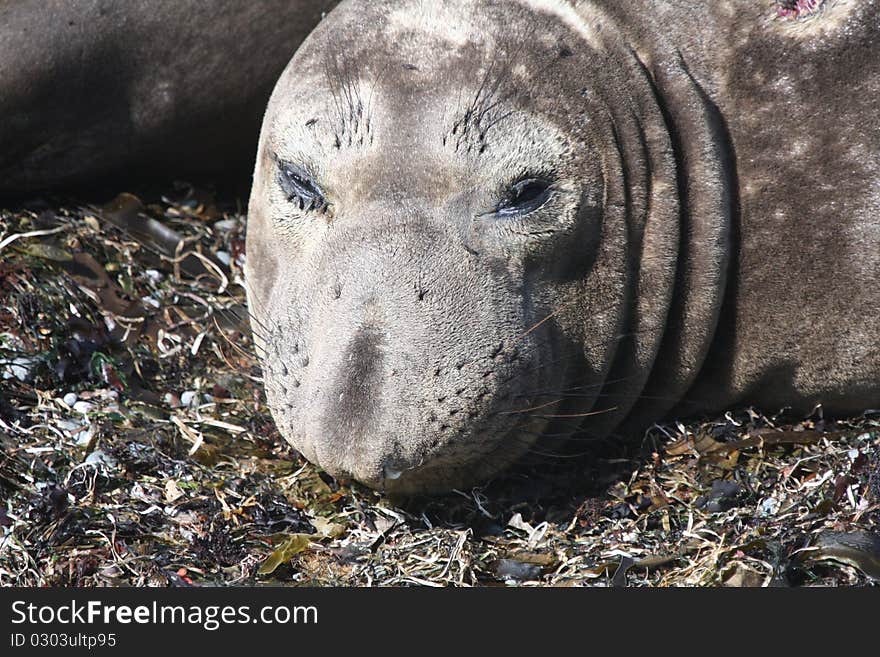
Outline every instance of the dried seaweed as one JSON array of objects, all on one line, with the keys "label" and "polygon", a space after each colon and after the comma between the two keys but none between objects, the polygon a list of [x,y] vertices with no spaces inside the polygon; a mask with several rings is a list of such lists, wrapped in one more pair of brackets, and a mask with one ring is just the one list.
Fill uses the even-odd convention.
[{"label": "dried seaweed", "polygon": [[239,205],[219,202],[204,192],[184,186],[151,203],[127,193],[100,207],[66,202],[0,211],[0,586],[131,585],[182,586],[250,584],[440,586],[512,585],[671,586],[867,585],[875,583],[880,515],[880,416],[875,413],[838,421],[824,419],[819,408],[809,418],[768,417],[748,408],[709,420],[653,426],[640,442],[588,444],[588,456],[529,463],[484,486],[435,498],[392,500],[350,482],[335,481],[306,462],[278,436],[265,404],[258,364],[251,354],[242,281],[244,218]]}]

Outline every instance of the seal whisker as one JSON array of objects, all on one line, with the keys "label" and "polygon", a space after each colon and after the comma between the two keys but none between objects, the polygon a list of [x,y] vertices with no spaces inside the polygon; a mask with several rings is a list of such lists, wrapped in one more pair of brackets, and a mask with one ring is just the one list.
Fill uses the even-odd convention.
[{"label": "seal whisker", "polygon": [[618,410],[617,405],[596,411],[591,411],[582,413],[564,414],[536,414],[532,413],[530,417],[535,417],[543,419],[553,419],[576,418],[583,418],[610,413]]},{"label": "seal whisker", "polygon": [[255,345],[254,351],[249,351],[229,338],[221,328],[216,317],[213,318],[215,328],[224,341],[234,349],[240,355],[252,359],[257,360],[262,357],[258,352],[258,350]]},{"label": "seal whisker", "polygon": [[560,402],[562,399],[557,399],[540,405],[527,408],[523,409],[517,409],[505,411],[500,411],[496,413],[497,415],[518,414],[530,413],[537,410],[547,407]]},{"label": "seal whisker", "polygon": [[536,448],[530,448],[527,453],[529,454],[551,459],[577,459],[593,455],[594,452],[588,451],[568,454],[570,453],[549,452]]},{"label": "seal whisker", "polygon": [[[523,333],[516,337],[513,341],[514,344],[529,335],[545,323],[576,302],[576,298],[565,302],[557,307]],[[606,313],[618,308],[617,303],[611,303],[598,310],[591,313],[592,318],[601,317]]]},{"label": "seal whisker", "polygon": [[518,398],[538,396],[560,396],[570,392],[579,391],[597,390],[602,388],[607,385],[627,382],[635,378],[635,374],[630,376],[614,378],[582,385],[568,386],[560,388],[550,388],[538,389],[525,393],[512,394],[513,398]]},{"label": "seal whisker", "polygon": [[524,338],[562,311],[574,301],[570,301],[563,304],[551,312],[528,329],[523,333],[513,340],[513,344]]},{"label": "seal whisker", "polygon": [[[272,313],[263,304],[255,290],[250,286],[247,277],[245,280],[245,286],[248,293],[248,305],[247,312],[252,324],[252,330],[258,337],[265,338],[270,337],[276,331],[280,329],[280,324],[274,320]],[[266,324],[266,321],[259,318],[250,307],[254,306],[256,311],[261,313],[273,324]],[[265,334],[261,334],[253,331],[253,326],[254,322]]]}]

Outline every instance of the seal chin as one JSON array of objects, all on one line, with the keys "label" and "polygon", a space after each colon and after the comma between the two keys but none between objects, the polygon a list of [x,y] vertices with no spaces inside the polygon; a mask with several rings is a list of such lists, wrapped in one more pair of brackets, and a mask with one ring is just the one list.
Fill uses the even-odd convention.
[{"label": "seal chin", "polygon": [[[332,449],[332,445],[318,444],[314,450],[317,456],[313,461],[330,474],[339,479],[351,479],[383,493],[402,493],[411,494],[430,493],[449,488],[450,475],[458,470],[458,460],[447,458],[425,458],[410,462],[404,462],[400,454],[389,451],[382,455],[357,451],[341,454]],[[460,486],[464,481],[459,477],[455,479]]]},{"label": "seal chin", "polygon": [[[396,442],[385,441],[376,436],[365,436],[365,442],[372,445],[385,444],[384,450],[353,450],[342,453],[334,449],[332,442],[322,441],[307,451],[317,456],[311,460],[337,479],[351,479],[383,493],[394,495],[430,495],[482,484],[508,467],[532,447],[537,430],[527,423],[505,430],[500,427],[486,429],[486,433],[465,432],[449,442],[428,450],[427,446],[439,438],[430,434],[424,434],[419,454],[403,454]],[[407,441],[411,446],[418,441]]]},{"label": "seal chin", "polygon": [[381,481],[363,482],[384,493],[397,496],[410,495],[429,495],[446,492],[455,489],[467,489],[473,486],[483,484],[519,458],[529,445],[520,444],[520,449],[509,449],[510,444],[501,440],[489,454],[482,454],[478,457],[460,454],[455,458],[450,457],[433,459],[416,466],[401,470],[387,466],[383,470],[384,477]]},{"label": "seal chin", "polygon": [[342,464],[335,461],[325,452],[319,448],[316,453],[322,454],[323,458],[319,457],[310,459],[328,473],[338,479],[353,479],[377,491],[386,492],[403,488],[410,492],[425,492],[421,480],[424,469],[417,465],[410,465],[401,463],[392,457],[378,460],[361,458],[357,458],[355,462]]},{"label": "seal chin", "polygon": [[427,495],[448,491],[454,488],[465,488],[474,484],[478,481],[466,467],[447,465],[434,465],[430,463],[404,469],[396,469],[400,466],[384,466],[374,478],[357,477],[358,481],[382,493],[398,496],[405,495]]}]

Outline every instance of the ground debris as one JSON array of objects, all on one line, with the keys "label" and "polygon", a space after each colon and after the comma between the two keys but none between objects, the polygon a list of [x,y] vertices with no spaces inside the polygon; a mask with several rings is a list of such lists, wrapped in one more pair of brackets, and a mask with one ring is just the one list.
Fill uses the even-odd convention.
[{"label": "ground debris", "polygon": [[768,586],[877,584],[880,524],[880,415],[868,412],[850,420],[828,421],[818,408],[809,418],[767,416],[746,408],[709,420],[655,426],[631,446],[587,443],[587,457],[535,460],[482,487],[437,498],[391,499],[319,472],[280,439],[266,407],[249,332],[243,287],[244,219],[239,204],[221,203],[205,191],[182,185],[152,201],[126,193],[99,205],[53,203],[0,211],[0,586],[184,586],[265,584],[368,586]]}]

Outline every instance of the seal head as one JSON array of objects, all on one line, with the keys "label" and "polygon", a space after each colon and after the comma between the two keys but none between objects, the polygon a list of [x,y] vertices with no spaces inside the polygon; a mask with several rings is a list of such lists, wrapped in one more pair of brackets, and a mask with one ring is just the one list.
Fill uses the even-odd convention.
[{"label": "seal head", "polygon": [[[679,238],[676,178],[665,121],[656,105],[656,90],[633,51],[603,43],[612,22],[598,15],[592,25],[565,3],[536,0],[516,2],[355,2],[339,6],[302,45],[277,84],[264,119],[249,210],[247,276],[255,337],[263,361],[268,399],[282,434],[308,458],[331,473],[399,493],[444,490],[485,480],[530,450],[541,433],[572,434],[586,416],[624,413],[644,384],[669,304]],[[630,401],[617,404],[602,388],[612,373],[626,383],[616,391]],[[718,304],[711,297],[702,310],[714,317]],[[724,270],[715,258],[701,276]],[[626,187],[641,183],[635,196]],[[687,372],[674,383],[686,386]],[[706,185],[715,178],[706,168]]]}]

